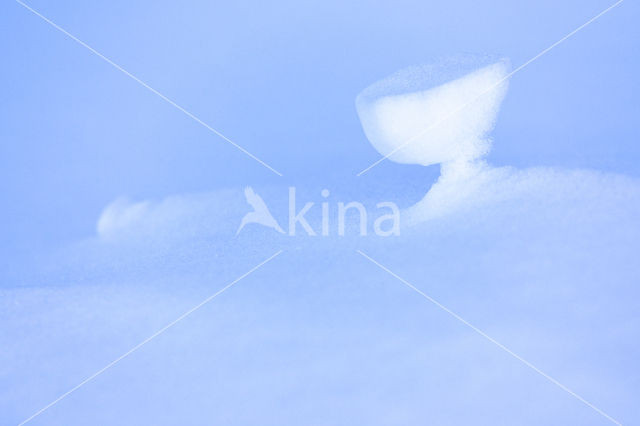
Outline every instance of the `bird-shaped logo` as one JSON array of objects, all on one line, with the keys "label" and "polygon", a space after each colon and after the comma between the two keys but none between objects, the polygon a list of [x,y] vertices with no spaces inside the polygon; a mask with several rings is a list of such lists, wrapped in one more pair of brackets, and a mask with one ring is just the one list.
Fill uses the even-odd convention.
[{"label": "bird-shaped logo", "polygon": [[251,223],[257,223],[274,229],[280,233],[284,233],[284,232],[270,212],[264,200],[257,194],[254,191],[251,187],[246,187],[244,191],[245,196],[248,203],[254,210],[244,216],[236,233],[237,236],[245,225]]}]

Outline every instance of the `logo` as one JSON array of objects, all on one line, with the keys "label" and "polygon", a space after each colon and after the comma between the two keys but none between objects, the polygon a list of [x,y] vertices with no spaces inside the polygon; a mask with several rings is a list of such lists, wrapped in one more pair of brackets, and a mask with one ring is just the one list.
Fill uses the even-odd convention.
[{"label": "logo", "polygon": [[245,197],[248,203],[254,210],[250,212],[243,217],[240,225],[236,233],[237,236],[246,224],[255,223],[274,229],[280,233],[284,234],[283,230],[272,215],[263,199],[257,194],[254,191],[251,187],[246,187],[244,191]]},{"label": "logo", "polygon": [[[337,202],[337,231],[332,229],[331,212],[335,212],[329,201],[321,201],[321,220],[319,233],[311,225],[306,216],[314,206],[315,202],[309,201],[304,204],[301,209],[297,211],[296,200],[296,187],[289,187],[288,198],[288,232],[284,231],[272,214],[262,197],[255,192],[251,187],[246,187],[244,192],[247,203],[251,206],[252,210],[243,217],[236,233],[237,236],[245,226],[251,224],[257,224],[273,229],[279,233],[295,237],[298,225],[310,236],[321,236],[326,237],[332,235],[345,236],[347,232],[347,217],[356,216],[358,225],[356,233],[360,236],[366,236],[369,231],[369,217],[372,216],[363,203],[352,201],[347,203]],[[375,205],[376,213],[372,228],[375,235],[384,237],[400,235],[400,210],[394,202],[379,202]],[[329,190],[323,189],[321,193],[322,198],[327,199],[330,194]]]}]

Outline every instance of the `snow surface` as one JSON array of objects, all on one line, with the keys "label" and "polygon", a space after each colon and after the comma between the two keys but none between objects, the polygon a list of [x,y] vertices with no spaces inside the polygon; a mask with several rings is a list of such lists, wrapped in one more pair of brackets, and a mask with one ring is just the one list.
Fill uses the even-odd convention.
[{"label": "snow surface", "polygon": [[[503,89],[465,114],[468,127],[455,120],[434,139],[425,139],[391,157],[398,162],[444,163],[440,180],[417,195],[399,183],[394,200],[380,200],[379,188],[390,184],[373,175],[364,191],[356,183],[334,182],[329,199],[335,219],[335,202],[356,199],[371,208],[379,201],[394,201],[405,207],[400,237],[357,237],[354,224],[344,237],[289,237],[265,228],[249,225],[236,237],[237,224],[248,209],[240,187],[203,194],[178,194],[162,200],[115,200],[97,219],[97,234],[52,254],[37,265],[25,284],[0,289],[0,409],[2,424],[17,424],[280,249],[282,254],[33,420],[33,425],[115,424],[122,425],[300,425],[520,424],[524,425],[609,424],[606,419],[357,253],[359,249],[624,424],[638,423],[637,396],[640,392],[640,355],[637,287],[640,274],[640,181],[628,177],[585,170],[494,168],[475,157],[484,152]],[[382,154],[423,124],[423,116],[439,117],[438,104],[447,112],[489,83],[503,76],[507,69],[501,62],[438,81],[442,86],[359,101],[360,117],[373,144]],[[254,185],[282,226],[286,221],[287,188]],[[319,229],[320,188],[301,188],[299,197],[317,201],[309,223]]]}]

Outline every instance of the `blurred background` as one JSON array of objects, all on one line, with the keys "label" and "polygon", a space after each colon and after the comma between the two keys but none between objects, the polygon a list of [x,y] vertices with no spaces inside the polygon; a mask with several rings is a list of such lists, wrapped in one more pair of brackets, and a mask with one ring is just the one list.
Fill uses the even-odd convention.
[{"label": "blurred background", "polygon": [[[0,4],[3,66],[0,70],[0,192],[4,208],[0,212],[0,253],[5,271],[41,250],[93,234],[100,211],[117,197],[153,198],[256,183],[283,185],[333,181],[370,188],[389,181],[428,188],[438,173],[438,166],[426,168],[384,162],[357,181],[354,175],[379,157],[364,137],[353,105],[356,94],[368,85],[405,66],[424,63],[440,56],[467,52],[505,55],[517,67],[610,5],[602,0],[525,2],[460,0],[447,1],[345,2],[330,1],[148,2],[113,1],[105,3],[32,0],[29,5],[283,173],[284,179],[275,175],[13,1]],[[640,157],[636,119],[639,111],[638,3],[627,1],[513,77],[494,132],[494,148],[488,159],[495,165],[533,166],[538,165],[589,168],[638,176]],[[387,199],[399,190],[391,185]]]}]

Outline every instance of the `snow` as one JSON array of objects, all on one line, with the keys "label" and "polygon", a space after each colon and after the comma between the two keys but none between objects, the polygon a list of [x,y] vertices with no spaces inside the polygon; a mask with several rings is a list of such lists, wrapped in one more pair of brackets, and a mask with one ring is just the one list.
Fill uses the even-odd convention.
[{"label": "snow", "polygon": [[[442,80],[443,74],[455,75],[473,62],[468,56],[457,59],[448,59],[431,66],[410,68],[395,74],[367,88],[357,97],[356,106],[365,134],[376,150],[394,162],[426,165],[456,161],[471,161],[487,153],[490,147],[486,134],[492,129],[502,100],[507,90],[508,61],[504,59],[481,67],[459,77],[435,86],[430,86],[433,82]],[[486,62],[488,58],[479,58],[474,62],[481,63]]]},{"label": "snow", "polygon": [[[393,201],[405,206],[400,236],[391,238],[360,237],[349,228],[346,237],[284,236],[268,228],[247,226],[236,238],[235,231],[248,208],[241,187],[198,194],[177,194],[158,200],[114,200],[97,218],[96,234],[51,254],[27,285],[3,287],[0,293],[0,412],[6,424],[17,424],[279,250],[283,253],[33,420],[32,424],[206,425],[397,424],[607,424],[600,415],[360,255],[361,250],[624,424],[637,421],[639,336],[637,281],[640,271],[640,183],[637,179],[590,170],[494,167],[482,159],[490,145],[488,137],[507,85],[501,83],[497,89],[390,157],[400,163],[441,164],[441,176],[419,201],[399,182]],[[468,59],[436,66],[413,68],[368,89],[358,99],[358,111],[370,142],[384,155],[405,139],[469,101],[507,74],[506,61]],[[288,187],[254,185],[276,218],[285,223]],[[373,175],[358,200],[368,207],[380,201],[376,190],[389,183]],[[345,193],[355,193],[355,181],[329,183],[331,205]],[[323,201],[321,188],[299,188],[298,196]],[[308,218],[313,229],[320,229],[319,210]]]}]

